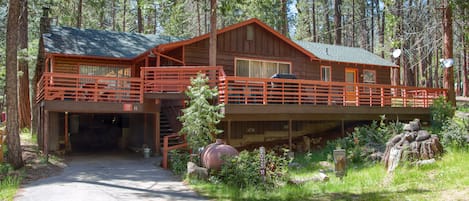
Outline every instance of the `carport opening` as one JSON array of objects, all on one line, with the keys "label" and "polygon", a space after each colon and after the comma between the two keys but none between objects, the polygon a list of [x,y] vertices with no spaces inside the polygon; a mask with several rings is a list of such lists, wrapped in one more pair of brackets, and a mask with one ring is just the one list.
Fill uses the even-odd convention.
[{"label": "carport opening", "polygon": [[[70,113],[66,114],[62,113],[62,121],[68,115],[68,128],[64,128],[66,123],[60,124],[57,131],[63,134],[59,134],[59,142],[62,142],[64,138],[63,129],[67,130],[69,139],[67,152],[71,153],[84,152],[111,152],[120,151],[141,152],[143,147],[146,146],[152,149],[154,148],[154,131],[155,119],[152,115],[138,114],[112,113],[101,114],[81,113]],[[65,144],[61,143],[59,149],[63,150]]]},{"label": "carport opening", "polygon": [[84,152],[107,151],[126,150],[126,141],[125,120],[122,115],[116,114],[71,114],[69,117],[69,126],[70,144],[72,152]]}]

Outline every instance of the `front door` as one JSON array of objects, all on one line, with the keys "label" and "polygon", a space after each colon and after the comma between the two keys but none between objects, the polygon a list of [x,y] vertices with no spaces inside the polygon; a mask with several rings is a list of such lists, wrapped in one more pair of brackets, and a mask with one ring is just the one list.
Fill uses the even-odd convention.
[{"label": "front door", "polygon": [[[345,71],[345,81],[348,85],[346,87],[346,104],[354,104],[357,102],[356,89],[355,85],[353,84],[357,82],[357,69],[353,68],[346,68]],[[349,83],[354,83],[352,84]]]}]

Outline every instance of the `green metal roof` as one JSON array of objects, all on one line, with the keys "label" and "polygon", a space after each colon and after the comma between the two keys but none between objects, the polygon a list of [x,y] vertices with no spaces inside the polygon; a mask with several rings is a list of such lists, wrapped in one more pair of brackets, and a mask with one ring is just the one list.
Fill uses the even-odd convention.
[{"label": "green metal roof", "polygon": [[107,31],[102,30],[82,29],[67,27],[60,27],[56,26],[51,28],[50,32],[43,35],[45,50],[48,53],[56,53],[72,55],[117,58],[131,59],[158,45],[174,42],[182,40],[183,39],[169,36],[155,35],[149,35],[134,33]]},{"label": "green metal roof", "polygon": [[296,43],[319,58],[319,59],[324,60],[340,62],[355,63],[373,65],[382,66],[397,67],[397,65],[374,54],[361,48],[348,47],[344,46],[332,45],[317,43],[303,41],[293,40]]}]

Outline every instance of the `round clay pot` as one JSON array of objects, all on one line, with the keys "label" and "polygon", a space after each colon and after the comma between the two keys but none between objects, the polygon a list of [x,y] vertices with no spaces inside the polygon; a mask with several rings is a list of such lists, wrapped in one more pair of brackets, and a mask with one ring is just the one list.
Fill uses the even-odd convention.
[{"label": "round clay pot", "polygon": [[206,168],[216,170],[220,170],[222,165],[224,161],[222,156],[236,156],[239,154],[237,150],[233,147],[229,145],[224,144],[221,139],[217,139],[216,142],[208,145],[206,147],[202,152],[201,155],[202,165]]}]

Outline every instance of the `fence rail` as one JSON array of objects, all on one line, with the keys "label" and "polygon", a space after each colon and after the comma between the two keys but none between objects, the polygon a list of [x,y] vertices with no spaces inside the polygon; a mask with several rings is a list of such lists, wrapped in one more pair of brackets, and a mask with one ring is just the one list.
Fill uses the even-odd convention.
[{"label": "fence rail", "polygon": [[139,78],[120,78],[100,76],[94,76],[74,74],[54,73],[44,73],[39,82],[38,83],[38,94],[36,98],[38,102],[42,100],[60,100],[77,101],[100,102],[139,102],[143,103],[143,97],[142,88],[143,81]]},{"label": "fence rail", "polygon": [[375,84],[352,83],[338,82],[329,82],[306,80],[276,79],[251,78],[243,77],[225,76],[220,78],[219,91],[220,89],[219,101],[226,104],[302,104],[325,105],[359,106],[396,107],[428,107],[434,102],[432,101],[440,96],[446,96],[448,90],[442,89],[396,86]]}]

